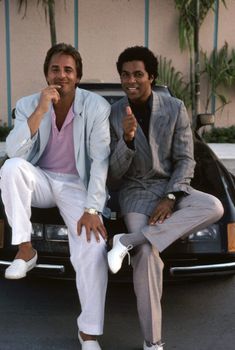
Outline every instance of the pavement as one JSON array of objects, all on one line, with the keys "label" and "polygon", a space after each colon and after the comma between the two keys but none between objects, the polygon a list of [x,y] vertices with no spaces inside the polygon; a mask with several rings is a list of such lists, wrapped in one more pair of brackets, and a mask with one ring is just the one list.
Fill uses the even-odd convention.
[{"label": "pavement", "polygon": [[[235,176],[235,143],[232,144],[228,143],[223,143],[225,144],[219,143],[208,143],[209,146],[214,152],[226,167],[229,171],[231,171]],[[0,142],[0,158],[5,152],[5,142]]]}]

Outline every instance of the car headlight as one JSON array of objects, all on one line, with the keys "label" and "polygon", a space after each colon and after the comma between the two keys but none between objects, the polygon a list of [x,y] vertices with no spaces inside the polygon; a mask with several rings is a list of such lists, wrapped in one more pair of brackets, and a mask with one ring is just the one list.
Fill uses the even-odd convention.
[{"label": "car headlight", "polygon": [[43,239],[43,224],[37,223],[33,223],[32,226],[33,231],[32,231],[31,235],[33,239]]},{"label": "car headlight", "polygon": [[211,241],[215,241],[219,239],[220,239],[219,229],[219,225],[217,224],[213,224],[208,227],[202,230],[200,230],[194,233],[189,235],[186,239],[191,242]]},{"label": "car headlight", "polygon": [[62,225],[45,225],[45,236],[47,240],[52,241],[68,241],[68,229],[66,226]]}]

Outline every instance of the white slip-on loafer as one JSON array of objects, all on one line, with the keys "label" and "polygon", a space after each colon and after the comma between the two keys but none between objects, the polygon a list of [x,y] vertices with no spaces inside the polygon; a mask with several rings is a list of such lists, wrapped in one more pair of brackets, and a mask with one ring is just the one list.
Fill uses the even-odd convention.
[{"label": "white slip-on loafer", "polygon": [[149,346],[148,347],[146,343],[144,340],[143,350],[163,350],[163,344],[153,344]]},{"label": "white slip-on loafer", "polygon": [[101,350],[101,348],[97,340],[86,340],[88,341],[83,341],[82,346],[82,350]]},{"label": "white slip-on loafer", "polygon": [[129,250],[130,250],[134,247],[131,245],[125,246],[120,242],[120,238],[124,235],[126,234],[122,233],[122,234],[118,234],[114,236],[113,241],[113,246],[111,250],[109,251],[107,255],[108,259],[108,265],[110,270],[113,274],[117,273],[120,269],[122,265],[123,260],[127,254],[129,258],[129,265],[130,263],[130,259]]},{"label": "white slip-on loafer", "polygon": [[5,278],[8,279],[20,279],[26,277],[27,272],[34,268],[36,265],[37,259],[38,257],[37,252],[36,252],[33,258],[28,261],[26,261],[22,259],[15,259],[12,263],[5,271]]},{"label": "white slip-on loafer", "polygon": [[84,341],[81,336],[79,329],[78,332],[78,338],[81,345],[81,349],[84,350],[101,350],[101,349],[97,340]]}]

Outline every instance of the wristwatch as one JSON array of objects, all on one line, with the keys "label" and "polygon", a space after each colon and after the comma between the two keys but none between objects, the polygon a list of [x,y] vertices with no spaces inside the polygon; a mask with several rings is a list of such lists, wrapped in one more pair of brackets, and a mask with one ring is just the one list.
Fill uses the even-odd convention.
[{"label": "wristwatch", "polygon": [[169,199],[170,200],[175,201],[176,200],[176,196],[172,193],[168,193],[168,195],[167,193],[165,197]]},{"label": "wristwatch", "polygon": [[96,209],[92,208],[85,208],[84,211],[86,213],[88,213],[92,215],[98,215],[98,211]]}]

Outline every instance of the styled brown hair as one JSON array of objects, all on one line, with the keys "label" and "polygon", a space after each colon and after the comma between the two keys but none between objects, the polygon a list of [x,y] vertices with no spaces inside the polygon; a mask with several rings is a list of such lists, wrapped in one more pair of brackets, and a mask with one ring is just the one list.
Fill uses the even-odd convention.
[{"label": "styled brown hair", "polygon": [[47,52],[45,59],[43,68],[45,77],[47,76],[49,67],[50,61],[53,55],[60,53],[72,56],[74,60],[76,65],[77,76],[80,80],[83,72],[82,59],[80,54],[72,45],[63,43],[59,43],[51,47]]}]

